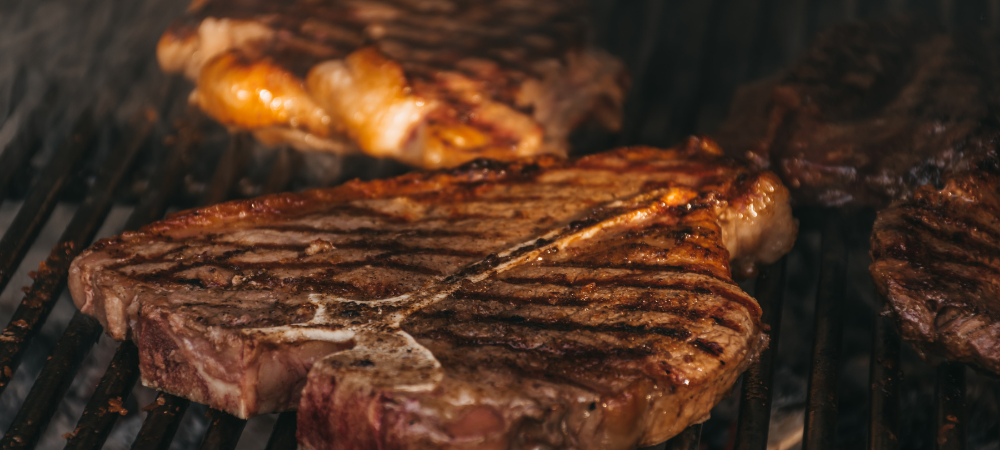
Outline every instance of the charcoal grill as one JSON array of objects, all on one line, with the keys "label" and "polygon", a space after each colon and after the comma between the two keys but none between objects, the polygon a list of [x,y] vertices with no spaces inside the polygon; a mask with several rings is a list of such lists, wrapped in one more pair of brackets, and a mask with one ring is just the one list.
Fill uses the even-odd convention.
[{"label": "charcoal grill", "polygon": [[[125,73],[107,83],[122,91],[144,79],[152,93],[132,117],[122,121],[107,102],[64,109],[66,95],[58,80],[32,103],[21,94],[35,73],[27,60],[6,85],[0,77],[0,121],[17,119],[14,137],[0,155],[0,201],[22,201],[22,205],[0,240],[0,291],[8,284],[59,202],[78,205],[56,246],[37,272],[0,338],[0,395],[11,383],[29,347],[64,291],[70,261],[95,238],[114,204],[135,204],[123,229],[133,229],[159,218],[169,210],[305,186],[295,182],[301,156],[287,149],[274,152],[263,166],[270,171],[248,179],[252,141],[241,134],[230,136],[182,103],[187,84],[156,74],[150,46],[161,30],[149,30],[145,47],[115,69]],[[955,28],[995,28],[1000,22],[1000,0],[594,0],[595,39],[624,60],[634,74],[623,131],[614,136],[590,134],[574,136],[587,152],[622,144],[668,145],[689,133],[711,132],[726,114],[729,100],[738,84],[774,73],[802,51],[815,33],[841,21],[906,13],[934,17]],[[752,286],[773,334],[771,346],[743,377],[738,394],[738,412],[729,433],[730,449],[766,449],[780,341],[812,340],[802,444],[807,450],[845,448],[838,440],[838,376],[842,368],[842,339],[845,323],[859,319],[845,316],[851,248],[865,247],[866,235],[849,231],[871,229],[872,213],[799,209],[803,230],[821,234],[818,278],[804,281],[815,285],[815,297],[785,299],[792,256],[764,268]],[[33,448],[47,431],[49,422],[103,329],[93,318],[77,313],[69,322],[19,409],[0,412],[14,417],[0,443],[2,449]],[[902,353],[906,350],[890,321],[869,311],[870,353],[866,422],[867,449],[900,449]],[[127,341],[118,348],[73,431],[66,434],[66,449],[102,448],[138,378],[137,348]],[[948,362],[935,368],[935,409],[921,412],[933,430],[919,430],[927,448],[964,449],[966,445],[966,367]],[[168,449],[191,403],[161,392],[149,406],[132,444],[132,449]],[[235,449],[247,421],[210,409],[207,430],[195,440],[204,449]],[[815,322],[810,336],[781,334],[782,313],[785,303],[815,301]],[[324,181],[329,184],[348,178],[382,176],[399,172],[397,165],[362,158],[339,160],[340,176]],[[266,444],[267,449],[295,448],[295,412],[279,414]],[[700,439],[704,430],[726,430],[713,420],[692,427],[662,446],[669,449],[717,448]],[[108,29],[145,10],[119,0],[92,0],[89,5],[118,8],[103,22]],[[102,30],[92,44],[99,51],[114,39],[110,30]],[[62,144],[46,153],[43,142],[55,134]],[[0,15],[18,12],[18,4],[0,5]],[[51,124],[72,123],[68,131]]]}]

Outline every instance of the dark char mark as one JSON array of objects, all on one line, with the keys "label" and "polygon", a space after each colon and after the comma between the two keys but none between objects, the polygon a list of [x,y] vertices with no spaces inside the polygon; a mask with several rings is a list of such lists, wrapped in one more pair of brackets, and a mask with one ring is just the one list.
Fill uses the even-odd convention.
[{"label": "dark char mark", "polygon": [[[691,332],[685,329],[657,326],[646,326],[632,325],[625,323],[607,323],[596,325],[591,325],[556,319],[548,319],[526,318],[518,315],[508,316],[491,316],[478,314],[461,323],[466,324],[472,321],[485,324],[497,324],[510,325],[548,331],[568,331],[615,334],[654,334],[680,340],[685,340],[691,337]],[[421,316],[433,319],[446,319],[436,313],[428,313]]]},{"label": "dark char mark", "polygon": [[743,327],[734,321],[726,319],[717,315],[719,309],[705,310],[695,309],[687,305],[667,306],[662,305],[654,299],[644,298],[649,295],[611,298],[605,300],[576,294],[535,296],[529,295],[501,295],[463,290],[459,290],[452,294],[452,298],[459,300],[472,300],[481,302],[492,301],[508,305],[538,305],[582,307],[586,306],[597,307],[608,307],[614,310],[624,312],[654,312],[672,314],[693,321],[705,319],[711,319],[718,325],[740,333],[744,332]]},{"label": "dark char mark", "polygon": [[[600,382],[594,384],[594,379],[610,375],[616,378],[631,378],[641,373],[631,368],[650,355],[650,351],[639,348],[596,348],[569,342],[561,343],[557,346],[544,345],[536,347],[513,341],[479,338],[470,338],[454,334],[445,330],[433,330],[420,335],[419,340],[431,340],[449,344],[455,348],[445,354],[435,351],[435,355],[444,366],[474,367],[478,365],[488,365],[494,367],[503,367],[510,372],[510,378],[522,380],[535,380],[572,386],[587,392],[593,392],[600,387]],[[499,355],[490,348],[503,348]]]},{"label": "dark char mark", "polygon": [[[240,274],[246,271],[251,271],[260,273],[275,269],[295,269],[301,271],[313,269],[338,269],[342,272],[364,267],[376,267],[435,276],[439,276],[443,273],[432,268],[380,258],[371,258],[363,260],[337,263],[331,263],[323,261],[305,262],[294,262],[282,261],[259,263],[231,263],[227,261],[200,261],[179,264],[171,269],[147,274],[130,275],[131,278],[147,282],[170,279],[179,281],[183,278],[177,278],[177,273],[200,266],[210,266],[222,268]],[[392,256],[390,255],[377,255],[381,256]]]},{"label": "dark char mark", "polygon": [[[584,286],[592,284],[596,286],[613,286],[643,288],[687,290],[694,293],[715,295],[742,306],[754,315],[754,321],[759,320],[760,308],[752,298],[742,296],[727,289],[707,283],[694,283],[678,280],[643,280],[630,276],[610,276],[606,278],[596,278],[582,275],[571,280],[566,275],[550,275],[537,277],[505,277],[500,280],[505,283],[516,285],[523,285],[546,284],[569,287]],[[731,284],[729,282],[720,280],[719,283]]]},{"label": "dark char mark", "polygon": [[541,353],[569,357],[580,360],[588,360],[602,362],[610,358],[636,360],[644,358],[654,354],[651,349],[644,347],[596,347],[577,342],[569,341],[559,342],[557,346],[549,344],[538,346],[531,346],[518,340],[513,335],[509,338],[473,337],[459,335],[450,330],[438,328],[433,330],[412,333],[417,339],[430,339],[444,341],[456,346],[478,348],[485,346],[498,346],[525,353]]},{"label": "dark char mark", "polygon": [[[1000,275],[1000,268],[993,265],[988,262],[1000,260],[1000,250],[993,245],[974,242],[970,235],[969,229],[952,232],[939,229],[919,219],[906,215],[903,220],[911,227],[907,228],[894,227],[892,232],[906,236],[906,248],[892,247],[879,249],[879,256],[914,262],[928,261],[935,265],[943,263],[953,263],[977,267]],[[935,241],[954,244],[963,247],[960,251],[948,250],[935,245]],[[915,229],[919,234],[912,234]]]},{"label": "dark char mark", "polygon": [[459,229],[382,229],[363,227],[350,229],[340,228],[318,228],[300,224],[285,224],[281,225],[260,226],[255,228],[276,231],[344,235],[382,236],[435,237],[465,236],[478,238],[485,237],[482,233]]},{"label": "dark char mark", "polygon": [[573,260],[569,261],[543,262],[539,267],[567,268],[576,268],[590,270],[630,270],[648,272],[691,273],[708,276],[729,283],[727,279],[718,277],[715,273],[710,270],[693,266],[656,265],[652,264],[634,263],[618,264],[602,262],[597,261],[593,262]]},{"label": "dark char mark", "polygon": [[717,343],[701,339],[702,338],[696,338],[690,342],[692,346],[706,353],[715,357],[718,357],[722,355],[724,351],[723,347]]},{"label": "dark char mark", "polygon": [[[992,242],[986,242],[992,249],[996,249],[996,243],[1000,242],[1000,234],[988,227],[980,224],[967,222],[960,214],[942,214],[941,210],[917,208],[913,210],[906,210],[901,213],[901,217],[907,226],[923,230],[940,240],[950,242],[969,248],[978,248],[982,245],[971,243],[974,239],[971,232],[977,231],[989,237]],[[892,228],[905,232],[910,231],[904,227],[893,226]],[[944,227],[951,227],[954,231],[942,229]],[[932,222],[925,219],[929,218]]]},{"label": "dark char mark", "polygon": [[368,249],[388,251],[395,255],[408,254],[428,254],[452,256],[467,257],[482,257],[486,255],[483,251],[469,250],[463,250],[447,248],[421,247],[407,246],[398,242],[388,241],[381,241],[359,240],[334,245],[338,248],[363,249]]}]

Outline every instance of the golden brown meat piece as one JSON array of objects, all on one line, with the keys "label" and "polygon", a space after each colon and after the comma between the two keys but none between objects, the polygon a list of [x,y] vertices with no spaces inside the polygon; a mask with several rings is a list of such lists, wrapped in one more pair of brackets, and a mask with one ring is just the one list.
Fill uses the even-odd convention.
[{"label": "golden brown meat piece", "polygon": [[299,440],[305,448],[567,448],[622,449],[659,442],[704,419],[766,343],[758,304],[731,279],[731,263],[744,275],[756,264],[774,261],[791,248],[796,234],[786,190],[772,173],[751,170],[727,158],[710,142],[693,139],[677,149],[628,148],[568,161],[548,156],[512,163],[478,161],[447,172],[412,174],[384,181],[352,182],[336,188],[233,202],[178,214],[138,231],[97,243],[74,262],[69,283],[77,307],[98,318],[115,339],[132,338],[139,348],[143,383],[242,416],[299,408]]},{"label": "golden brown meat piece", "polygon": [[879,213],[872,237],[872,275],[881,294],[887,298],[888,311],[897,321],[903,338],[909,341],[928,359],[935,360],[942,358],[963,362],[1000,375],[1000,286],[996,275],[1000,268],[1000,178],[995,161],[982,164],[993,167],[963,172],[947,178],[941,190],[929,185],[919,188],[911,200],[898,202]]},{"label": "golden brown meat piece", "polygon": [[426,168],[450,167],[481,157],[504,160],[541,154],[566,155],[570,130],[586,120],[615,131],[619,127],[625,80],[622,64],[606,53],[587,47],[580,0],[383,0],[341,0],[274,2],[256,0],[195,0],[188,14],[165,33],[157,47],[161,67],[168,72],[182,72],[197,84],[191,100],[209,115],[229,127],[250,130],[264,143],[289,143],[298,148],[347,153],[361,151],[377,157],[389,157]]}]

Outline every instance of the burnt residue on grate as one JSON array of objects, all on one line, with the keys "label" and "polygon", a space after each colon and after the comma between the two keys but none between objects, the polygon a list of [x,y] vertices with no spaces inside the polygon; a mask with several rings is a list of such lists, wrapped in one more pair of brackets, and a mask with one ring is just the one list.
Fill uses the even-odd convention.
[{"label": "burnt residue on grate", "polygon": [[[241,135],[232,135],[187,106],[188,82],[160,74],[153,50],[162,30],[186,8],[186,0],[0,1],[0,234],[0,286],[0,323],[8,328],[0,339],[0,425],[5,447],[72,448],[104,448],[294,448],[294,413],[256,417],[246,423],[134,384],[135,373],[120,368],[136,359],[130,348],[98,335],[86,320],[71,321],[76,311],[62,290],[64,261],[95,235],[107,236],[158,218],[166,211],[285,190],[335,185],[347,179],[387,177],[409,170],[392,161],[266,148]],[[759,366],[713,412],[711,419],[669,443],[669,448],[801,449],[803,435],[814,437],[808,448],[878,449],[995,448],[1000,444],[1000,390],[995,379],[959,366],[931,367],[897,339],[889,323],[877,323],[881,305],[868,274],[868,241],[873,211],[837,212],[840,236],[830,237],[830,211],[798,209],[802,234],[791,255],[742,287],[759,296],[769,318],[777,331],[771,368]],[[774,74],[801,53],[815,34],[842,21],[906,14],[928,16],[955,30],[996,30],[1000,24],[1000,0],[591,0],[595,42],[624,60],[633,73],[624,129],[618,136],[581,131],[571,139],[581,154],[623,144],[669,145],[688,133],[711,133],[727,114],[730,98],[740,83]],[[838,238],[847,246],[822,245]],[[22,405],[30,395],[36,404]]]}]

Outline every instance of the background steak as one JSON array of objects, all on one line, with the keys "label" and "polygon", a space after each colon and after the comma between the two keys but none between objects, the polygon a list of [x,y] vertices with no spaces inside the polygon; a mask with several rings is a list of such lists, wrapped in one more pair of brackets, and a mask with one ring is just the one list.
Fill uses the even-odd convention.
[{"label": "background steak", "polygon": [[730,116],[718,131],[719,141],[730,152],[778,173],[791,190],[795,201],[802,204],[884,206],[894,199],[908,197],[917,186],[940,182],[941,173],[967,170],[986,153],[994,152],[999,128],[995,117],[996,95],[996,56],[989,53],[997,48],[993,41],[980,35],[948,35],[924,23],[906,20],[842,24],[822,34],[804,57],[782,74],[741,88],[734,99]]},{"label": "background steak", "polygon": [[197,84],[191,100],[209,115],[228,126],[249,130],[267,144],[289,143],[298,148],[347,153],[361,151],[379,157],[390,157],[420,167],[450,167],[481,157],[504,160],[541,154],[567,154],[567,137],[584,119],[612,130],[619,129],[626,77],[621,63],[603,51],[588,46],[584,2],[576,0],[509,1],[505,0],[389,1],[313,1],[211,0],[193,2],[188,14],[166,31],[158,46],[158,59],[165,72],[181,72]]},{"label": "background steak", "polygon": [[[900,202],[879,213],[872,237],[872,274],[880,293],[888,299],[888,313],[895,317],[904,337],[928,358],[960,361],[1000,375],[1000,287],[995,273],[1000,267],[996,256],[1000,247],[1000,176],[995,166],[986,170],[974,170],[950,176],[940,190],[930,186],[921,187],[911,200]],[[987,161],[984,166],[996,165]]]}]

